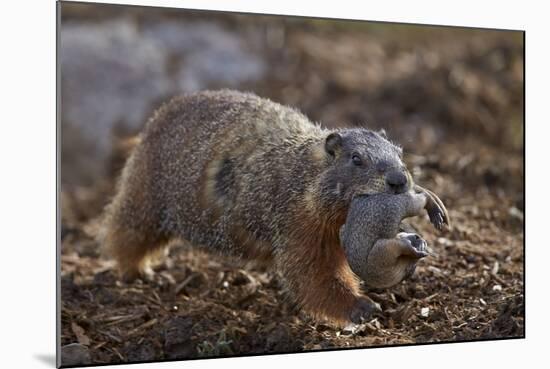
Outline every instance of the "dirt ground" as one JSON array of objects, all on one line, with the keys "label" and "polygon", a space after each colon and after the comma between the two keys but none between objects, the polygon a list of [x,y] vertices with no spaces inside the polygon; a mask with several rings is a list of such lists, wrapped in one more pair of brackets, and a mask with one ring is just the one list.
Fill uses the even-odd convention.
[{"label": "dirt ground", "polygon": [[[438,233],[425,218],[411,221],[436,254],[422,260],[413,278],[387,290],[367,290],[368,295],[382,306],[383,315],[361,325],[342,329],[314,320],[296,310],[274,271],[197,250],[182,241],[175,241],[165,262],[159,267],[154,281],[125,283],[118,280],[111,261],[100,258],[99,247],[90,233],[91,226],[110,197],[122,161],[119,155],[113,152],[109,175],[91,185],[63,185],[61,195],[61,345],[74,349],[81,363],[108,363],[282,352],[513,337],[524,336],[523,55],[522,35],[503,32],[425,29],[410,33],[410,28],[378,25],[367,30],[318,26],[314,21],[285,23],[284,46],[266,46],[262,51],[270,72],[266,78],[241,84],[242,88],[299,108],[311,118],[331,127],[359,125],[386,129],[390,138],[404,146],[405,159],[417,182],[439,194],[449,209],[453,229]],[[250,32],[258,23],[240,21],[240,32]],[[229,17],[225,25],[235,27],[235,17]]]}]

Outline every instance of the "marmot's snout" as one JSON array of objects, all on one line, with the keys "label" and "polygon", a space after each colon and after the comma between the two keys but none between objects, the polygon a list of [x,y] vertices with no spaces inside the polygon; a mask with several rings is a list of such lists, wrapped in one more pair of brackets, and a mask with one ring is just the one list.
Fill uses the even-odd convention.
[{"label": "marmot's snout", "polygon": [[386,183],[390,193],[398,194],[406,192],[408,189],[408,178],[406,174],[403,170],[397,169],[391,169],[386,175]]}]

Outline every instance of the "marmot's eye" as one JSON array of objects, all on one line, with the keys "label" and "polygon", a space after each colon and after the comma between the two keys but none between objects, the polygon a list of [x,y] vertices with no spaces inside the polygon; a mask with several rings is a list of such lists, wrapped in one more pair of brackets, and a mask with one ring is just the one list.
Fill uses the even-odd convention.
[{"label": "marmot's eye", "polygon": [[359,166],[363,163],[362,162],[361,158],[357,155],[353,155],[352,157],[352,161],[354,165]]}]

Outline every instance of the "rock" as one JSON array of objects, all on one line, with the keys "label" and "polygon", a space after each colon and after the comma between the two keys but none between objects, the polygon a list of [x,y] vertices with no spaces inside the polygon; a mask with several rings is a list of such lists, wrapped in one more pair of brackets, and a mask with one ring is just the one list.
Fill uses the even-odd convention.
[{"label": "rock", "polygon": [[144,35],[157,42],[167,51],[177,56],[184,56],[175,67],[177,87],[179,91],[189,92],[216,85],[228,87],[234,87],[245,81],[256,80],[262,77],[265,70],[264,61],[259,58],[258,54],[247,51],[247,45],[244,44],[245,38],[214,23],[201,21],[187,23],[178,21],[179,22],[163,22],[145,30]]},{"label": "rock", "polygon": [[117,124],[134,129],[140,127],[145,123],[146,115],[151,113],[153,101],[168,93],[171,88],[171,83],[164,71],[166,57],[162,50],[154,41],[141,37],[136,25],[127,20],[116,20],[97,24],[93,23],[64,23],[61,28],[61,36],[60,61],[62,74],[61,85],[62,113],[63,181],[78,184],[96,179],[105,172],[105,161],[111,152],[113,130]]},{"label": "rock", "polygon": [[242,83],[261,78],[265,71],[265,63],[260,54],[249,51],[250,41],[236,31],[227,29],[213,22],[200,21],[148,23],[139,25],[131,18],[121,18],[102,22],[63,22],[60,37],[61,90],[62,168],[62,182],[76,185],[91,184],[109,172],[108,164],[116,134],[131,135],[140,130],[159,103],[177,94],[209,88],[229,87],[239,88]]},{"label": "rock", "polygon": [[78,343],[73,343],[66,345],[61,348],[61,362],[63,366],[86,365],[91,363],[91,359],[88,347]]}]

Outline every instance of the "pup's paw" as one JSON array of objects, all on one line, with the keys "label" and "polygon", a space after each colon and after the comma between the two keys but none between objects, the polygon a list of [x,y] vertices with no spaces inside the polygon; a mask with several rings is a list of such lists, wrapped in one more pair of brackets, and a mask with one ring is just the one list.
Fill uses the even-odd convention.
[{"label": "pup's paw", "polygon": [[396,236],[403,241],[403,255],[411,256],[417,258],[422,258],[428,256],[427,243],[422,237],[415,233],[408,233],[402,232]]},{"label": "pup's paw", "polygon": [[428,207],[427,206],[427,210],[430,221],[438,231],[443,229],[443,225],[446,223],[443,212],[439,206],[435,205],[432,206]]},{"label": "pup's paw", "polygon": [[448,212],[445,206],[441,200],[436,194],[429,190],[418,185],[415,185],[414,190],[420,193],[425,193],[427,197],[425,208],[428,214],[430,221],[434,226],[437,229],[441,231],[446,223],[446,225],[450,230],[451,226]]}]

